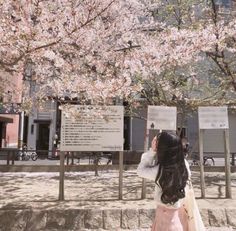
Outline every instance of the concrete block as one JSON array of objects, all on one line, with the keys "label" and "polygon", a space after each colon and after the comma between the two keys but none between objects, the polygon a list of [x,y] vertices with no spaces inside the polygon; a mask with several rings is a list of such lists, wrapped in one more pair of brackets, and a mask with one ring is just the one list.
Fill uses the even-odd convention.
[{"label": "concrete block", "polygon": [[206,231],[236,231],[234,230],[230,227],[208,227],[207,226]]},{"label": "concrete block", "polygon": [[103,228],[103,211],[101,210],[87,210],[87,212],[85,214],[84,220],[85,228],[92,229],[93,229]]},{"label": "concrete block", "polygon": [[30,217],[27,224],[27,230],[41,230],[45,229],[47,221],[47,213],[45,211],[41,211],[33,210],[32,211],[30,215]]},{"label": "concrete block", "polygon": [[46,229],[66,229],[64,230],[83,228],[84,226],[84,211],[82,210],[71,209],[69,210],[51,210],[47,211],[47,216]]},{"label": "concrete block", "polygon": [[209,222],[209,218],[208,209],[200,209],[200,213],[204,224],[205,226],[209,226],[210,225]]},{"label": "concrete block", "polygon": [[60,229],[65,228],[66,220],[66,210],[65,213],[63,211],[59,210],[49,210],[51,211],[47,211],[47,216],[46,229]]},{"label": "concrete block", "polygon": [[122,228],[129,229],[133,229],[138,228],[139,224],[139,210],[137,209],[124,209],[123,211],[122,209],[121,226]]},{"label": "concrete block", "polygon": [[220,208],[216,209],[210,209],[208,210],[209,222],[210,226],[220,227],[221,226],[227,226],[227,222],[226,213],[225,209],[221,209]]},{"label": "concrete block", "polygon": [[235,228],[236,230],[236,210],[234,209],[226,209],[226,213],[228,224],[229,225]]},{"label": "concrete block", "polygon": [[26,230],[27,224],[27,222],[30,216],[30,211],[28,210],[0,210],[0,230],[4,230],[5,231],[9,230],[14,230],[21,231]]},{"label": "concrete block", "polygon": [[85,226],[85,216],[87,212],[86,210],[75,210],[74,213],[75,211],[75,216],[73,224],[73,229],[76,230],[82,230]]},{"label": "concrete block", "polygon": [[115,210],[110,209],[108,210],[104,210],[103,213],[104,225],[104,229],[111,230],[116,230],[121,227],[121,210],[119,209],[113,209]]},{"label": "concrete block", "polygon": [[139,224],[140,228],[150,228],[154,220],[155,216],[155,209],[140,209],[139,211],[139,215],[140,219],[139,222],[140,222]]}]

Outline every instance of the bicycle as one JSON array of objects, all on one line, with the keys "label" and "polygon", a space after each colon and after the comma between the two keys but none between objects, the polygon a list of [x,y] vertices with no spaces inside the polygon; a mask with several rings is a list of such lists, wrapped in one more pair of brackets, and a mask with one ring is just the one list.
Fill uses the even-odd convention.
[{"label": "bicycle", "polygon": [[95,153],[90,153],[89,156],[89,164],[101,165],[102,164],[104,159],[107,159],[106,164],[107,165],[109,165],[112,161],[112,154],[109,152],[93,152]]},{"label": "bicycle", "polygon": [[215,162],[214,158],[209,156],[205,156],[204,158],[203,156],[203,162],[204,166],[214,166],[215,164]]},{"label": "bicycle", "polygon": [[18,152],[18,160],[27,161],[31,158],[34,162],[35,161],[38,159],[38,154],[36,152],[29,150],[28,151],[26,146],[24,146],[23,149]]},{"label": "bicycle", "polygon": [[[215,161],[213,157],[208,156],[204,156],[203,159],[203,165],[206,166],[213,166],[215,165]],[[200,165],[200,161],[196,159],[193,159],[191,163],[190,162],[190,166],[198,166]]]}]

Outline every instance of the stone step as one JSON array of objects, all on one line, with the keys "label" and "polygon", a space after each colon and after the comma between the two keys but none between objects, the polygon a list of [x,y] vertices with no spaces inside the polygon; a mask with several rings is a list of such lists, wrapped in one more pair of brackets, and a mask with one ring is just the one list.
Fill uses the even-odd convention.
[{"label": "stone step", "polygon": [[[231,228],[232,227],[208,227],[206,231],[236,231],[236,230]],[[119,230],[115,230],[118,231],[150,231],[150,229],[117,229]],[[101,229],[96,230],[99,231],[106,231],[108,230]],[[82,230],[85,231],[91,231],[88,229],[84,229],[86,230]]]},{"label": "stone step", "polygon": [[[208,231],[236,231],[236,230],[231,228],[232,227],[209,227],[205,230]],[[116,231],[150,231],[150,229],[116,229]],[[84,229],[80,231],[96,231],[93,229],[94,230],[89,229]],[[106,231],[108,230],[100,229],[95,230],[98,231]],[[45,231],[47,231],[46,229]]]},{"label": "stone step", "polygon": [[230,227],[209,227],[208,226],[207,231],[234,231],[236,230]]},{"label": "stone step", "polygon": [[[207,228],[206,231],[236,231],[236,230],[229,227],[209,227],[211,228]],[[116,231],[150,231],[150,229],[116,229]],[[81,229],[83,230],[79,230],[82,231],[110,231],[106,229]],[[43,230],[46,231],[57,231],[57,229],[53,230],[54,229],[50,229],[48,230]],[[68,231],[67,229],[66,231]]]},{"label": "stone step", "polygon": [[[55,207],[49,205],[44,207],[44,209],[27,208],[23,209],[9,208],[4,208],[0,209],[0,231],[4,231],[27,230],[25,231],[40,230],[51,231],[62,230],[66,231],[75,230],[85,231],[89,230],[93,231],[98,230],[120,230],[145,231],[150,229],[154,217],[155,209],[90,209],[78,209],[70,208],[64,204],[57,203]],[[232,225],[236,229],[236,225],[232,223],[236,210],[231,210],[231,221],[228,217],[230,223],[227,224],[222,217],[222,210],[216,209],[207,211],[208,212],[210,223],[206,223],[206,213],[205,216],[204,222],[207,227],[207,231],[236,231],[232,229],[234,228],[226,227],[226,225]],[[213,227],[217,219],[218,227]]]}]

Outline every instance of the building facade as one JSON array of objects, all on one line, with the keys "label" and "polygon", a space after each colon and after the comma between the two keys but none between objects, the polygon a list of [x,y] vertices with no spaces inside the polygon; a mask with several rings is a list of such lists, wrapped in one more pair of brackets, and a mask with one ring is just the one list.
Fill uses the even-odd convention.
[{"label": "building facade", "polygon": [[[22,76],[15,76],[5,72],[0,72],[0,79],[2,82],[1,96],[0,103],[0,148],[16,148],[20,146],[20,127],[21,113],[17,111],[17,106],[21,103],[22,81]],[[6,104],[8,106],[2,106]]]},{"label": "building facade", "polygon": [[[32,113],[27,118],[27,127],[25,130],[25,134],[27,134],[24,139],[29,147],[33,149],[44,150],[49,150],[48,155],[52,155],[51,151],[60,139],[60,114],[57,103],[49,100],[45,105],[45,108],[41,110],[34,108]],[[146,132],[146,123],[147,111],[140,111],[141,117],[125,116],[124,121],[124,149],[126,150],[142,152],[144,149],[144,144]],[[213,130],[211,131],[205,131],[204,138],[204,151],[207,153],[222,153],[224,149],[223,146],[223,135],[222,131]],[[187,137],[190,144],[190,148],[195,152],[198,152],[198,123],[197,114],[193,114],[186,119],[183,126],[183,134]],[[226,14],[234,12],[236,0],[214,0],[215,3],[220,13]],[[229,111],[230,135],[231,152],[236,152],[236,147],[234,142],[236,121],[236,115]],[[153,135],[154,136],[156,131],[150,131],[150,141]],[[181,128],[180,124],[178,124]]]}]

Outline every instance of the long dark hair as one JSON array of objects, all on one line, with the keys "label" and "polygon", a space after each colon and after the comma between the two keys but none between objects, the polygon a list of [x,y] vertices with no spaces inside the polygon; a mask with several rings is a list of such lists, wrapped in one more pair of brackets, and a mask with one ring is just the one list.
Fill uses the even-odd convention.
[{"label": "long dark hair", "polygon": [[157,156],[159,167],[156,178],[155,182],[162,190],[161,201],[165,204],[169,204],[167,203],[173,204],[180,199],[185,197],[185,191],[184,189],[186,185],[188,178],[188,172],[185,164],[184,157],[183,147],[182,143],[181,138],[174,133],[170,132],[162,132],[158,137]]}]

